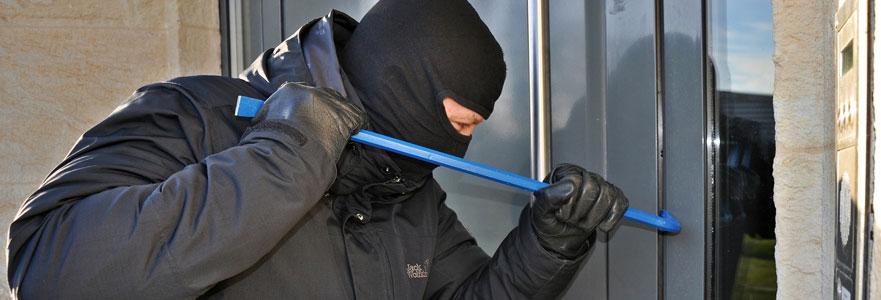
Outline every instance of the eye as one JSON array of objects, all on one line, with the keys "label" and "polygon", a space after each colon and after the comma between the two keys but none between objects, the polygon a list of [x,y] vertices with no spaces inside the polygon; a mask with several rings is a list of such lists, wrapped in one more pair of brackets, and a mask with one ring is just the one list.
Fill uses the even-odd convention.
[{"label": "eye", "polygon": [[462,126],[462,123],[454,121],[451,120],[450,123],[454,128],[454,129],[458,131],[461,130]]}]

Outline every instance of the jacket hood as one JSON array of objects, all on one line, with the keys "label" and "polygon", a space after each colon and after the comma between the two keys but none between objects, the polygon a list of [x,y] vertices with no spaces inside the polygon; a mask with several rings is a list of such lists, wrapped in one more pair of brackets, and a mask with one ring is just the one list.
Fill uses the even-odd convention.
[{"label": "jacket hood", "polygon": [[[330,88],[339,92],[350,101],[363,108],[362,102],[340,67],[336,54],[345,45],[358,23],[346,14],[333,9],[328,15],[310,21],[276,47],[265,51],[245,70],[238,76],[267,97],[276,91],[284,82],[304,82],[313,86]],[[391,159],[386,151],[351,142],[344,151],[337,165],[338,175],[329,193],[339,195],[356,195],[362,203],[367,197],[383,202],[395,202],[404,200],[414,191],[422,186],[427,178],[416,180],[405,180],[401,174],[401,168]]]}]

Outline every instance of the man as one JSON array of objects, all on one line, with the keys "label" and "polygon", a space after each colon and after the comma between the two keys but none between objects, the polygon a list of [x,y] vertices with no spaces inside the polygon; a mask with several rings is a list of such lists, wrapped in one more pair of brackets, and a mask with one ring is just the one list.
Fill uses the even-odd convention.
[{"label": "man", "polygon": [[[597,229],[608,232],[618,223],[628,203],[619,190],[598,176],[571,164],[558,167],[547,177],[551,185],[535,193],[535,204],[524,209],[520,222],[490,259],[444,203],[445,194],[430,175],[435,166],[347,141],[352,133],[363,127],[458,156],[465,154],[472,130],[490,115],[504,83],[505,67],[500,47],[472,7],[465,0],[427,1],[382,0],[358,23],[338,11],[309,23],[276,48],[266,51],[237,79],[208,76],[179,78],[139,89],[109,117],[84,134],[67,157],[24,204],[10,230],[8,279],[15,295],[22,298],[102,299],[127,298],[165,299],[190,298],[275,299],[554,298],[572,278],[589,249]],[[232,117],[236,95],[269,99],[253,120]]]}]

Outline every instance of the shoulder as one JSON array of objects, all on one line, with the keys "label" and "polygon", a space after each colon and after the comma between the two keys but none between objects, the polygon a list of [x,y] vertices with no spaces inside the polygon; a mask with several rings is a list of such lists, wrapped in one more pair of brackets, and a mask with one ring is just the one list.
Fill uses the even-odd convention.
[{"label": "shoulder", "polygon": [[191,109],[206,108],[216,106],[235,105],[237,95],[247,93],[247,83],[243,82],[239,83],[235,79],[218,76],[189,76],[175,78],[165,82],[159,82],[145,85],[137,89],[116,111],[126,109],[131,110],[132,106],[147,108],[175,108],[178,112],[182,108]]},{"label": "shoulder", "polygon": [[167,81],[149,84],[138,88],[123,106],[131,102],[136,102],[140,104],[154,104],[161,103],[161,106],[175,105],[170,102],[183,102],[195,108],[213,108],[223,106],[235,106],[237,97],[241,95],[262,99],[266,97],[241,79],[209,75],[178,77]]},{"label": "shoulder", "polygon": [[[165,101],[174,100],[187,102],[194,106],[209,109],[222,106],[235,106],[237,97],[241,95],[262,99],[265,97],[246,82],[240,79],[220,76],[208,75],[201,75],[197,76],[192,76],[178,77],[164,82],[149,84],[138,89],[135,94],[141,93],[165,96]],[[163,101],[154,97],[150,97],[150,100]],[[171,94],[175,94],[171,97],[167,97]]]},{"label": "shoulder", "polygon": [[171,88],[175,89],[201,103],[210,107],[230,105],[235,105],[236,99],[239,95],[243,95],[255,98],[262,99],[268,97],[260,93],[245,81],[237,78],[209,75],[199,75],[174,78],[164,84]]},{"label": "shoulder", "polygon": [[131,136],[146,136],[184,138],[190,141],[199,153],[207,155],[235,145],[250,122],[249,119],[233,117],[237,96],[242,95],[263,98],[259,93],[242,80],[218,76],[189,76],[176,78],[168,81],[150,84],[140,87],[123,103],[114,110],[109,116],[84,134],[84,137]]},{"label": "shoulder", "polygon": [[[247,83],[240,79],[219,76],[202,75],[173,78],[169,81],[149,84],[139,88],[111,114],[111,118],[115,115],[137,116],[142,115],[175,116],[203,123],[207,119],[232,119],[238,95],[242,95],[261,99],[266,98]],[[232,123],[236,120],[224,120]]]}]

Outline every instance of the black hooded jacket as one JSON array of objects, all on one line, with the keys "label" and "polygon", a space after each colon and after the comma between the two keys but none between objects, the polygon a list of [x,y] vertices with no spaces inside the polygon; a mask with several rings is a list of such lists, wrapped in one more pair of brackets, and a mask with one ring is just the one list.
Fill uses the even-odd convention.
[{"label": "black hooded jacket", "polygon": [[142,87],[107,118],[83,134],[66,158],[23,205],[10,228],[8,251],[8,280],[15,296],[27,299],[171,299],[202,298],[257,299],[447,299],[451,298],[520,299],[555,298],[571,279],[581,261],[562,260],[542,248],[531,231],[528,210],[492,258],[483,252],[444,201],[445,193],[431,176],[415,182],[400,178],[400,170],[384,151],[351,143],[337,166],[318,143],[269,130],[246,132],[251,121],[233,117],[236,95],[266,98],[285,81],[300,81],[336,89],[356,103],[360,101],[339,67],[336,54],[358,23],[336,11],[309,23],[277,47],[264,52],[238,79],[213,76],[184,77]]}]

